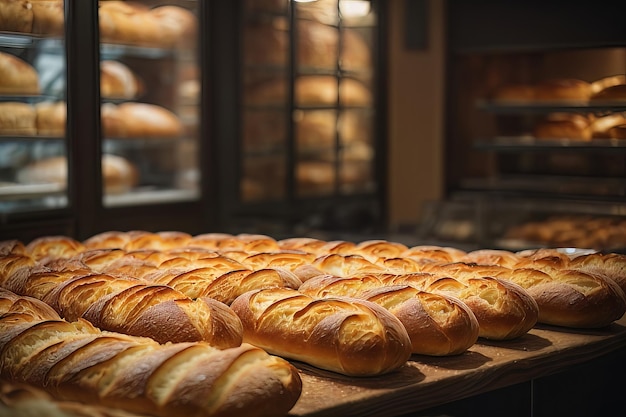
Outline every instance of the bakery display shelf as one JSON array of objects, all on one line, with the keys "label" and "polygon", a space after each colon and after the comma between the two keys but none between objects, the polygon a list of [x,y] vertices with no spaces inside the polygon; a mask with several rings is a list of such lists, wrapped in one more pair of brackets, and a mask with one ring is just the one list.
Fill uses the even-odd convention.
[{"label": "bakery display shelf", "polygon": [[626,101],[622,102],[596,102],[592,103],[586,102],[571,102],[567,103],[561,102],[524,103],[518,102],[499,102],[487,100],[477,100],[477,107],[482,110],[494,113],[519,113],[526,112],[543,113],[566,112],[592,113],[600,115],[626,111]]},{"label": "bakery display shelf", "polygon": [[67,138],[60,136],[38,135],[14,135],[0,134],[0,142],[4,143],[11,142],[19,142],[48,141],[65,141]]},{"label": "bakery display shelf", "polygon": [[121,149],[144,149],[147,147],[156,147],[167,146],[179,143],[185,140],[195,140],[193,139],[178,137],[107,137],[103,139],[105,153]]},{"label": "bakery display shelf", "polygon": [[101,59],[104,60],[115,59],[126,56],[131,56],[139,58],[156,59],[176,58],[185,52],[181,51],[156,47],[140,46],[105,43],[100,44],[100,51]]},{"label": "bakery display shelf", "polygon": [[626,194],[626,183],[623,178],[617,177],[613,178],[605,177],[600,178],[571,176],[549,175],[502,175],[498,177],[480,178],[467,178],[460,182],[461,189],[486,192],[517,193],[525,193],[529,196],[532,195],[537,196],[554,194],[559,196],[575,198],[581,197],[590,198],[623,198]]},{"label": "bakery display shelf", "polygon": [[63,194],[66,190],[64,184],[52,183],[30,184],[4,183],[0,185],[0,199],[5,200],[9,200],[28,199],[44,197]]},{"label": "bakery display shelf", "polygon": [[113,207],[141,205],[148,205],[166,203],[172,203],[194,201],[198,200],[200,196],[199,190],[193,189],[158,189],[150,187],[139,187],[128,193],[120,194],[110,194],[104,195],[103,201],[104,207]]},{"label": "bakery display shelf", "polygon": [[[605,356],[622,352],[626,347],[626,316],[608,327],[598,330],[570,330],[550,326],[538,325],[519,339],[503,342],[492,342],[481,340],[461,355],[446,357],[427,357],[414,355],[401,370],[383,376],[358,379],[337,376],[300,366],[304,389],[301,397],[288,415],[294,417],[390,417],[408,415],[416,416],[435,407],[444,407],[454,401],[492,392],[500,388],[537,381],[571,370]],[[507,403],[507,398],[499,398],[500,402]],[[536,407],[543,404],[532,404]]]},{"label": "bakery display shelf", "polygon": [[43,35],[24,33],[0,31],[0,47],[19,48],[30,48],[38,46],[42,41],[46,41],[45,51],[51,53],[55,52],[64,53],[65,47],[63,39],[47,35]]},{"label": "bakery display shelf", "polygon": [[63,99],[63,92],[59,92],[59,94],[40,94],[36,95],[14,94],[0,94],[0,102],[20,102],[32,104],[43,102],[52,101],[57,101]]},{"label": "bakery display shelf", "polygon": [[564,150],[569,149],[583,151],[626,151],[626,140],[622,139],[606,138],[597,138],[587,141],[566,138],[558,139],[552,139],[538,138],[530,136],[497,136],[499,137],[481,139],[474,141],[474,148],[481,150],[488,150],[506,152],[513,152],[534,150],[538,151],[553,150]]}]

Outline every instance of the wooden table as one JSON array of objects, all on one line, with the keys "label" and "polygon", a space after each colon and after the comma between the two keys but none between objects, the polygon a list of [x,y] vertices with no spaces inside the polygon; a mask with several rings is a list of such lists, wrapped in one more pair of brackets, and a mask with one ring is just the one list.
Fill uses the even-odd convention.
[{"label": "wooden table", "polygon": [[[490,415],[475,409],[466,413],[457,411],[471,406],[484,408],[488,401],[495,415],[507,416],[516,415],[587,415],[586,408],[597,411],[622,407],[617,415],[626,415],[626,388],[621,388],[626,374],[626,315],[606,329],[595,330],[575,330],[539,325],[522,338],[513,341],[491,342],[482,340],[460,356],[438,358],[415,356],[399,371],[380,377],[354,379],[318,371],[302,366],[303,394],[289,416],[311,417],[316,416],[332,417],[369,416],[386,417],[406,415],[431,415],[435,412],[447,415]],[[472,397],[479,400],[458,406],[460,400],[471,401]],[[569,414],[554,414],[555,410],[568,410]],[[504,413],[502,407],[509,407]],[[617,386],[620,392],[614,393]]]}]

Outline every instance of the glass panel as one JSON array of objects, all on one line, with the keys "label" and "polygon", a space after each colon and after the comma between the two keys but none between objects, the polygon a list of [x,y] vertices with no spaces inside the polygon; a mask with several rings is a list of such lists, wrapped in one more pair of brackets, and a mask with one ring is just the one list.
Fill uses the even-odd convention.
[{"label": "glass panel", "polygon": [[[375,192],[374,175],[374,141],[373,137],[375,113],[373,88],[374,74],[373,42],[376,26],[376,17],[369,1],[321,0],[310,2],[245,0],[244,7],[242,60],[245,64],[242,79],[243,94],[241,166],[245,169],[255,163],[248,161],[262,148],[266,154],[273,151],[273,160],[280,164],[279,175],[272,179],[273,185],[265,188],[272,191],[271,198],[294,196],[299,198]],[[294,190],[287,190],[292,175]],[[243,178],[249,183],[248,175]]]},{"label": "glass panel", "polygon": [[67,189],[67,146],[65,138],[66,126],[66,66],[64,28],[65,18],[63,0],[30,1],[31,7],[24,8],[22,2],[12,1],[0,3],[0,213],[21,212],[64,207],[68,206]]},{"label": "glass panel", "polygon": [[197,50],[198,36],[198,2],[190,0],[154,1],[127,2],[101,1],[99,8],[101,51],[101,91],[102,105],[104,206],[132,205],[194,200],[199,198],[200,77]]}]

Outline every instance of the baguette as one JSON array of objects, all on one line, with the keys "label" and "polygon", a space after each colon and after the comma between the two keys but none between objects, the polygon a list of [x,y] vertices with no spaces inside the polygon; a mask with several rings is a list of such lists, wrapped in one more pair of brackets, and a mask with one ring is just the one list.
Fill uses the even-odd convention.
[{"label": "baguette", "polygon": [[371,302],[348,298],[316,299],[292,289],[276,288],[246,292],[239,297],[230,305],[242,321],[244,329],[244,341],[260,347],[271,353],[287,358],[304,362],[319,368],[351,376],[370,376],[388,373],[403,366],[411,355],[411,342],[406,330],[400,321],[385,309]]},{"label": "baguette", "polygon": [[[185,415],[200,417],[241,415],[250,416],[278,416],[287,414],[301,394],[302,384],[296,369],[286,361],[248,344],[222,350],[217,349],[203,342],[159,344],[150,339],[100,331],[85,321],[67,322],[50,312],[50,316],[39,314],[38,309],[46,309],[38,300],[15,296],[6,291],[0,291],[0,377],[42,388],[57,399],[84,402],[162,417]],[[33,307],[32,312],[23,307],[27,304]]]},{"label": "baguette", "polygon": [[448,356],[462,353],[476,342],[479,334],[479,324],[473,312],[460,300],[447,295],[430,293],[405,285],[387,286],[379,279],[372,275],[348,278],[325,275],[310,279],[299,288],[300,292],[315,297],[332,297],[343,296],[359,298],[381,305],[397,317],[405,327],[411,340],[412,353],[435,356]]},{"label": "baguette", "polygon": [[[594,274],[590,274],[570,268],[567,257],[551,256],[538,258],[522,258],[510,267],[457,262],[457,263],[430,267],[428,271],[443,277],[451,275],[465,279],[472,278],[495,277],[501,280],[511,282],[524,288],[537,303],[539,310],[538,322],[557,326],[577,328],[594,328],[603,327],[620,318],[626,311],[626,300],[620,287],[613,281]],[[515,258],[509,258],[504,264],[513,262]],[[481,257],[487,256],[487,252],[483,251]]]},{"label": "baguette", "polygon": [[54,268],[38,266],[23,255],[15,255],[4,263],[0,280],[0,286],[16,293],[33,297],[46,302],[65,319],[72,320],[83,318],[102,329],[152,338],[160,343],[171,342],[205,341],[221,348],[237,346],[242,342],[242,326],[234,312],[220,302],[207,298],[193,300],[172,288],[161,285],[150,285],[136,279],[115,277],[107,274],[96,274],[78,262],[59,261],[48,265]]}]

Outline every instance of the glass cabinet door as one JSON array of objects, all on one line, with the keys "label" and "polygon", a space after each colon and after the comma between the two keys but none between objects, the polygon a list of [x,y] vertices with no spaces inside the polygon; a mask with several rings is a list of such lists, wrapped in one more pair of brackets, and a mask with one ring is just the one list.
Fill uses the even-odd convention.
[{"label": "glass cabinet door", "polygon": [[199,199],[199,153],[200,87],[197,48],[199,36],[198,1],[186,0],[156,1],[147,0],[135,2],[113,1],[99,1],[101,129],[102,133],[103,205],[109,207],[191,201]]},{"label": "glass cabinet door", "polygon": [[324,197],[342,197],[372,193],[375,188],[374,161],[374,139],[376,107],[374,90],[375,70],[375,41],[378,19],[370,1],[329,0],[260,2],[249,0],[244,2],[242,54],[243,67],[241,84],[243,89],[240,200],[246,203],[295,199],[299,200]]},{"label": "glass cabinet door", "polygon": [[0,5],[0,215],[68,207],[68,175],[66,125],[66,52],[64,35],[65,17],[64,0],[29,0],[13,1],[1,0]]}]

